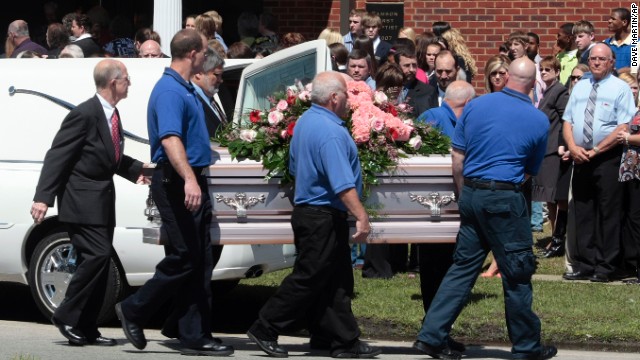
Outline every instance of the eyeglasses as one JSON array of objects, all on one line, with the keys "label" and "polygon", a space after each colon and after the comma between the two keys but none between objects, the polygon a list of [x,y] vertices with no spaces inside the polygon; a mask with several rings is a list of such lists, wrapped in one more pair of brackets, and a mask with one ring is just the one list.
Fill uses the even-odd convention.
[{"label": "eyeglasses", "polygon": [[571,75],[570,77],[571,81],[576,81],[581,79],[583,77],[580,75],[576,75],[578,76]]},{"label": "eyeglasses", "polygon": [[125,77],[117,77],[113,79],[116,80],[125,80],[129,82],[131,81],[131,77],[128,75]]},{"label": "eyeglasses", "polygon": [[490,73],[490,77],[503,77],[507,75],[507,72],[505,71],[495,71]]},{"label": "eyeglasses", "polygon": [[540,68],[540,72],[550,72],[554,70],[555,69],[549,68]]},{"label": "eyeglasses", "polygon": [[610,58],[606,57],[589,57],[589,61],[595,62],[597,61],[604,62],[610,60]]}]

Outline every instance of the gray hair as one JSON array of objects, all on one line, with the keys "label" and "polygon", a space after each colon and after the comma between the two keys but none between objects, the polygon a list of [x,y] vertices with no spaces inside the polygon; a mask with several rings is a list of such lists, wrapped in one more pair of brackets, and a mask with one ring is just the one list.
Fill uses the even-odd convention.
[{"label": "gray hair", "polygon": [[26,22],[22,20],[16,20],[9,25],[8,32],[12,32],[16,34],[17,36],[22,37],[29,37],[29,31],[27,22]]},{"label": "gray hair", "polygon": [[84,54],[82,50],[78,45],[72,44],[68,44],[62,49],[60,53],[59,58],[84,58]]},{"label": "gray hair", "polygon": [[224,66],[224,60],[216,50],[211,47],[207,47],[207,49],[205,53],[206,57],[203,66],[203,72],[206,73],[214,69],[219,67]]},{"label": "gray hair", "polygon": [[455,103],[463,103],[474,98],[476,94],[474,87],[464,80],[456,80],[450,84],[445,91],[444,100],[450,100]]},{"label": "gray hair", "polygon": [[[312,82],[311,99],[312,102],[319,105],[325,105],[329,103],[331,99],[331,94],[339,92],[346,91],[345,82],[339,74],[340,73],[328,71],[330,72],[321,73],[316,76]],[[339,76],[326,76],[327,73],[333,73]]]}]

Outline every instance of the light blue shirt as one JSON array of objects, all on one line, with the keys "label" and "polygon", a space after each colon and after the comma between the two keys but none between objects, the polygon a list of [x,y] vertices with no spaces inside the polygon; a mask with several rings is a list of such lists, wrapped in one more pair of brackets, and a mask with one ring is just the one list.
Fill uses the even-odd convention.
[{"label": "light blue shirt", "polygon": [[354,42],[354,40],[351,33],[347,33],[347,34],[343,36],[343,41],[346,48],[347,48],[348,52],[351,52],[353,48]]},{"label": "light blue shirt", "polygon": [[573,138],[576,145],[587,149],[591,149],[605,139],[619,125],[627,123],[632,119],[636,111],[632,93],[629,86],[623,81],[610,74],[599,81],[595,107],[593,129],[593,144],[587,144],[584,140],[583,130],[584,120],[584,115],[590,93],[595,80],[591,78],[578,81],[572,91],[562,119],[573,125]]}]

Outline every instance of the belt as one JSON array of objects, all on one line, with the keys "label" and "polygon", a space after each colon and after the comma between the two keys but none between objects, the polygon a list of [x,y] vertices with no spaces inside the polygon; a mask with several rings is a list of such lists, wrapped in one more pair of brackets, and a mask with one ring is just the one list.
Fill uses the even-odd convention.
[{"label": "belt", "polygon": [[295,205],[296,208],[304,208],[326,213],[345,219],[349,216],[346,211],[344,211],[328,206],[315,205],[305,204],[298,204],[300,205]]},{"label": "belt", "polygon": [[518,191],[521,189],[521,185],[508,182],[497,181],[493,180],[484,180],[468,178],[464,178],[464,185],[476,189],[502,190],[507,190]]}]

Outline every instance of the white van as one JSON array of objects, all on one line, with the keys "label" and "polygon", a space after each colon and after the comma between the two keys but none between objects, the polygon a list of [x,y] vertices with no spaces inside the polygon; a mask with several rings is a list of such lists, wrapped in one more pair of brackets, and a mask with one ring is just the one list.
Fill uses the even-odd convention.
[{"label": "white van", "polygon": [[[0,281],[29,284],[36,303],[47,319],[62,300],[69,280],[75,270],[75,255],[63,225],[58,221],[56,208],[51,208],[45,221],[39,225],[34,224],[29,212],[44,157],[70,106],[83,102],[94,94],[93,68],[100,59],[0,59],[0,109],[3,113],[0,139]],[[295,256],[289,219],[291,210],[289,194],[278,186],[277,178],[265,182],[261,163],[232,160],[225,149],[212,146],[215,162],[209,169],[210,194],[213,202],[212,242],[226,244],[220,260],[213,273],[213,280],[223,280],[225,285],[234,285],[238,280],[293,266]],[[408,158],[398,169],[398,177],[380,177],[380,185],[373,189],[370,201],[384,204],[377,222],[373,223],[372,242],[454,242],[459,224],[457,208],[452,198],[451,160],[449,156]],[[130,287],[140,286],[153,275],[155,266],[164,256],[163,247],[154,245],[159,236],[157,224],[149,221],[144,211],[152,212],[147,187],[133,184],[116,176],[116,222],[113,264],[101,319],[106,320],[112,316],[113,304],[121,298]],[[325,41],[312,41],[276,53],[262,60],[226,60],[224,81],[239,84],[235,113],[236,119],[248,109],[264,108],[266,96],[279,86],[291,84],[294,79],[310,78],[331,66]],[[147,136],[146,108],[150,92],[170,59],[120,59],[127,67],[131,80],[128,97],[118,104],[124,130],[129,133],[124,153],[143,161],[149,162],[149,147],[145,140]],[[242,206],[242,199],[259,198],[253,207]]]}]

